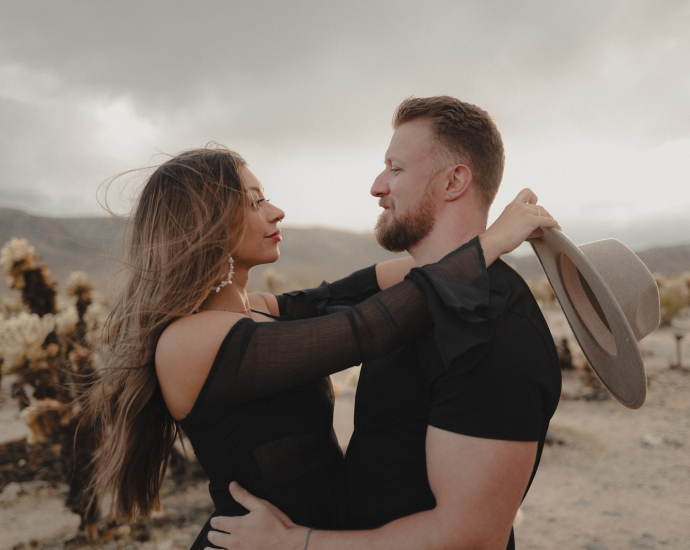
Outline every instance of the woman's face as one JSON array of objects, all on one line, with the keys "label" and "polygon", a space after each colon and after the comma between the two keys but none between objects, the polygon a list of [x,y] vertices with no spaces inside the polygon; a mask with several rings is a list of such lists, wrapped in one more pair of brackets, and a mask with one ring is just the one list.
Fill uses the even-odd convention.
[{"label": "woman's face", "polygon": [[275,262],[279,257],[280,253],[278,247],[281,238],[278,224],[285,216],[284,212],[266,200],[263,187],[257,178],[247,167],[243,166],[241,170],[241,175],[253,195],[254,201],[253,205],[248,206],[245,215],[245,230],[242,238],[233,254],[236,267],[243,267],[247,269],[257,265]]}]

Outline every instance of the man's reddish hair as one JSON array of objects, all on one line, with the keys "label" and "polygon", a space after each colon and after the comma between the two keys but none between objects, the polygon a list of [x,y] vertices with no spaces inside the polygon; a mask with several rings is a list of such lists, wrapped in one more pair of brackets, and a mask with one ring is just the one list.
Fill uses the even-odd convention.
[{"label": "man's reddish hair", "polygon": [[438,160],[449,166],[453,164],[465,164],[471,169],[474,183],[481,206],[488,210],[498,191],[502,178],[505,158],[502,138],[496,126],[488,113],[476,106],[449,96],[436,96],[427,98],[408,98],[399,105],[394,113],[392,125],[394,129],[407,122],[419,119],[429,120],[437,141],[443,148]]}]

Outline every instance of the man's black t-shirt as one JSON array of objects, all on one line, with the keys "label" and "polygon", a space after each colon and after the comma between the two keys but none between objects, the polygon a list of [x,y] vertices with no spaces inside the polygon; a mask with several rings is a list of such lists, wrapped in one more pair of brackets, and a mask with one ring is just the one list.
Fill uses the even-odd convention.
[{"label": "man's black t-shirt", "polygon": [[[521,277],[502,261],[497,261],[488,270],[492,291],[496,286],[508,291],[507,304],[492,326],[493,335],[484,342],[474,346],[445,366],[435,340],[433,328],[381,359],[364,363],[362,368],[356,397],[354,433],[346,453],[346,485],[349,528],[355,529],[374,528],[398,518],[435,507],[435,499],[428,483],[425,454],[425,440],[428,426],[470,436],[504,440],[539,442],[532,478],[537,469],[549,422],[556,408],[560,395],[561,379],[554,342],[541,312],[529,289]],[[457,327],[458,334],[463,331],[463,321],[459,320]],[[509,548],[513,547],[512,534]]]}]

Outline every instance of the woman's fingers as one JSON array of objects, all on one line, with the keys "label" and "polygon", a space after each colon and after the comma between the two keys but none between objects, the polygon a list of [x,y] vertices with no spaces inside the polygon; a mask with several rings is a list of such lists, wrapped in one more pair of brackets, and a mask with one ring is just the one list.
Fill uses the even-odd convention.
[{"label": "woman's fingers", "polygon": [[560,228],[559,224],[544,207],[536,204],[538,198],[532,190],[526,188],[521,191],[513,202],[508,204],[496,221],[480,237],[480,241],[484,250],[487,265],[500,255],[510,252],[526,240],[542,237],[544,228]]},{"label": "woman's fingers", "polygon": [[537,217],[537,222],[539,227],[554,227],[560,229],[562,229],[558,223],[545,208],[539,206],[540,211]]},{"label": "woman's fingers", "polygon": [[523,203],[530,204],[535,204],[538,202],[538,198],[536,194],[529,188],[525,188],[520,191],[516,197],[513,202]]}]

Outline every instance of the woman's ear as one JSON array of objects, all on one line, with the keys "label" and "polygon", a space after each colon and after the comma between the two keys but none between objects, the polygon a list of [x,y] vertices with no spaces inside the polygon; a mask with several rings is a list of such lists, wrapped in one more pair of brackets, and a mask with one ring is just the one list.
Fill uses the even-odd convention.
[{"label": "woman's ear", "polygon": [[460,197],[466,193],[472,183],[473,177],[471,170],[468,166],[461,164],[453,167],[449,175],[445,190],[445,199],[451,201]]}]

